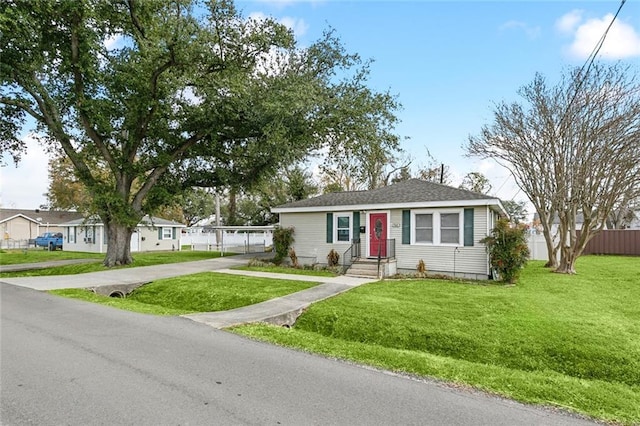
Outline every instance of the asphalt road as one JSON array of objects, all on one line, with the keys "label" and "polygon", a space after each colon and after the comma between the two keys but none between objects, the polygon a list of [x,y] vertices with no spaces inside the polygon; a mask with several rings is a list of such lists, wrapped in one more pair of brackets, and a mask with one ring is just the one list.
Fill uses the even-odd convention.
[{"label": "asphalt road", "polygon": [[256,342],[179,317],[153,317],[53,296],[30,289],[0,284],[1,311],[0,358],[1,377],[0,420],[1,425],[227,425],[244,424],[267,425],[303,425],[310,424],[365,425],[583,425],[592,423],[570,416],[531,407],[473,392],[457,390],[433,383],[422,382],[337,361]]}]

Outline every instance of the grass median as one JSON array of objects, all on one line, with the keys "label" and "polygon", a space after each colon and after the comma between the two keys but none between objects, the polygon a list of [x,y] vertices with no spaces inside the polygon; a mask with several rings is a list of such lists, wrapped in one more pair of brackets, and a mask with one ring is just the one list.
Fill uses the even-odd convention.
[{"label": "grass median", "polygon": [[158,280],[138,288],[124,298],[114,298],[95,294],[90,291],[82,289],[73,289],[51,290],[51,294],[93,302],[136,312],[159,315],[180,315],[188,313],[222,311],[250,305],[306,289],[317,285],[317,283],[289,280],[272,279],[242,276],[211,272],[205,272],[181,277]]},{"label": "grass median", "polygon": [[[2,253],[0,257],[2,265],[13,265],[23,263],[35,263],[49,261],[75,259],[95,259],[96,262],[72,265],[64,265],[40,269],[0,273],[0,277],[50,276],[55,275],[71,275],[83,273],[103,271],[111,269],[146,266],[202,260],[211,259],[221,257],[221,253],[213,251],[174,251],[140,252],[133,254],[133,262],[129,265],[111,268],[107,268],[102,264],[105,254],[56,251],[50,252],[42,250],[30,250],[26,252],[19,250],[10,250]],[[228,256],[233,254],[226,253],[223,255]]]},{"label": "grass median", "polygon": [[431,280],[389,280],[363,286],[331,299],[313,305],[290,330],[262,325],[250,325],[234,328],[235,332],[259,339],[401,372],[432,377],[474,387],[526,402],[561,407],[599,419],[627,424],[640,424],[640,276],[640,263],[636,257],[587,256],[578,260],[578,276],[553,274],[539,262],[530,262],[516,287]]}]

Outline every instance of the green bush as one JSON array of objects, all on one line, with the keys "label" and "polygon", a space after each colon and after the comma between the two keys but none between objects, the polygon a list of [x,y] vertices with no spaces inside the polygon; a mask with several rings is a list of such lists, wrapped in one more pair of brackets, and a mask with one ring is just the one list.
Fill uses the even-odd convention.
[{"label": "green bush", "polygon": [[294,235],[294,227],[284,228],[280,227],[276,227],[273,234],[273,242],[275,253],[274,259],[274,263],[281,264],[282,262],[288,255],[290,247],[294,240],[293,233]]},{"label": "green bush", "polygon": [[511,227],[508,220],[504,219],[499,219],[492,231],[491,235],[480,241],[486,245],[490,255],[490,262],[492,267],[497,273],[500,280],[506,283],[515,283],[519,277],[521,270],[526,264],[529,255],[529,251],[526,241],[525,229],[521,226]]}]

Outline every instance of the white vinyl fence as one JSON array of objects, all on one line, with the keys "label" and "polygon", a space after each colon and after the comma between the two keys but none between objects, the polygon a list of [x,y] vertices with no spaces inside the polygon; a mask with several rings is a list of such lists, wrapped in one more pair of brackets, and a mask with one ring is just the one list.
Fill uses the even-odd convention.
[{"label": "white vinyl fence", "polygon": [[[544,235],[540,234],[528,234],[527,244],[530,252],[530,260],[548,260],[548,253]],[[557,254],[559,257],[559,252]]]},{"label": "white vinyl fence", "polygon": [[239,227],[217,227],[205,228],[199,227],[193,228],[189,228],[181,235],[181,246],[190,246],[191,250],[206,251],[219,251],[223,253],[259,253],[264,252],[273,245],[273,226],[241,226]]}]

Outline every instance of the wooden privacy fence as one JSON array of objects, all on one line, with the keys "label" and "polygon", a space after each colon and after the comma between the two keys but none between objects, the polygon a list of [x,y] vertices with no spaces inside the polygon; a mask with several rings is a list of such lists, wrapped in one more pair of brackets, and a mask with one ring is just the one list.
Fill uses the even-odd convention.
[{"label": "wooden privacy fence", "polygon": [[[604,230],[595,235],[587,244],[583,254],[604,254],[633,255],[640,256],[640,229],[636,230]],[[581,232],[577,231],[578,235]]]}]

